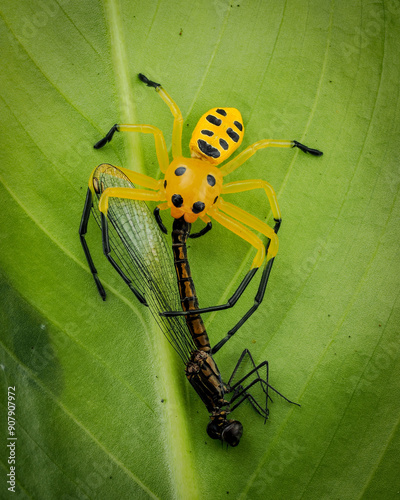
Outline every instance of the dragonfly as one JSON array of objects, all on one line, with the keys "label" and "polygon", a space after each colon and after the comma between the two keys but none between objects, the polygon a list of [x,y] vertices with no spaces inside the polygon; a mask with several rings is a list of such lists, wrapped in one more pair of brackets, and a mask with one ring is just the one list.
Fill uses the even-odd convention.
[{"label": "dragonfly", "polygon": [[[90,178],[79,230],[80,238],[87,261],[100,295],[105,301],[106,293],[99,277],[86,241],[89,220],[91,213],[101,229],[103,249],[108,260],[141,303],[149,308],[156,322],[185,365],[186,377],[206,407],[210,415],[206,431],[210,438],[219,440],[232,448],[238,445],[243,433],[243,426],[240,421],[230,418],[230,414],[247,400],[265,422],[269,415],[268,403],[271,399],[269,391],[273,391],[290,403],[294,404],[269,384],[269,366],[267,361],[256,364],[249,350],[245,349],[240,356],[228,381],[224,382],[213,356],[222,346],[220,342],[213,349],[199,311],[199,304],[187,256],[186,242],[192,226],[182,217],[174,220],[172,231],[172,253],[157,222],[144,201],[121,198],[110,199],[107,217],[97,209],[104,190],[111,187],[136,188],[122,169],[109,164],[100,164],[93,172]],[[234,381],[240,369],[248,359],[252,369],[238,380]],[[180,308],[189,314],[183,316],[167,316],[160,314],[165,311],[174,311]],[[262,395],[262,402],[251,393],[256,386]]]}]

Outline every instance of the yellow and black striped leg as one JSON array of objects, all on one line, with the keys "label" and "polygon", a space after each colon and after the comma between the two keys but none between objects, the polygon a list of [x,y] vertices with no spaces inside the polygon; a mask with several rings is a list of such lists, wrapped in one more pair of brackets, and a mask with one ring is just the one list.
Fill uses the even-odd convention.
[{"label": "yellow and black striped leg", "polygon": [[[265,263],[262,275],[260,281],[257,293],[254,299],[254,304],[243,316],[232,329],[228,332],[226,336],[212,348],[212,353],[215,354],[241,327],[250,317],[257,309],[263,300],[270,275],[274,261],[274,257]],[[275,219],[274,231],[277,235],[281,224],[281,219]],[[266,252],[268,252],[270,241],[267,242],[266,248]]]},{"label": "yellow and black striped leg", "polygon": [[107,299],[106,298],[106,293],[102,284],[97,274],[97,271],[92,259],[86,240],[85,236],[87,232],[87,228],[92,206],[92,194],[89,188],[88,188],[83,211],[80,225],[79,229],[79,233],[80,239],[90,270],[92,274],[97,287],[99,293],[103,300]]},{"label": "yellow and black striped leg", "polygon": [[264,297],[270,274],[273,265],[274,257],[265,264],[264,268],[257,293],[255,297],[253,305],[227,334],[225,337],[212,348],[212,355],[219,351],[222,346],[233,336],[250,317],[254,313],[261,303]]},{"label": "yellow and black striped leg", "polygon": [[148,306],[147,302],[143,296],[132,284],[132,283],[119,266],[111,255],[111,250],[109,238],[108,228],[108,224],[106,216],[101,212],[101,227],[102,233],[103,249],[104,253],[108,260],[116,270],[137,298],[142,305]]},{"label": "yellow and black striped leg", "polygon": [[153,87],[169,108],[174,118],[172,138],[172,154],[174,159],[182,156],[182,137],[183,119],[182,114],[178,106],[163,88],[160,84],[150,80],[143,74],[139,73],[139,79],[143,82],[149,87]]}]

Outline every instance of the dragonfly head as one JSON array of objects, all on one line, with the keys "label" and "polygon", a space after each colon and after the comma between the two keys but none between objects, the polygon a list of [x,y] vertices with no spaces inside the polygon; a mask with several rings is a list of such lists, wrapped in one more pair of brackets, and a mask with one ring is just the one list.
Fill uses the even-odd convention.
[{"label": "dragonfly head", "polygon": [[241,437],[243,433],[243,426],[239,421],[235,420],[226,420],[226,412],[222,412],[216,416],[215,414],[211,417],[211,421],[208,423],[207,430],[208,435],[213,439],[218,439],[226,443],[230,446],[235,447],[239,444]]}]

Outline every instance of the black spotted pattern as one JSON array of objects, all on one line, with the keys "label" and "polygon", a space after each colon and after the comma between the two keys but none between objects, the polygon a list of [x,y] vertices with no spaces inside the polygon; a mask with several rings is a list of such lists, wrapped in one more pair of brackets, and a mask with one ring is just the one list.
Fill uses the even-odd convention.
[{"label": "black spotted pattern", "polygon": [[222,120],[210,114],[206,116],[206,120],[214,125],[219,126],[221,125],[222,121]]},{"label": "black spotted pattern", "polygon": [[216,184],[216,180],[214,176],[209,174],[208,176],[207,174],[207,181],[210,186],[214,186]]},{"label": "black spotted pattern", "polygon": [[227,112],[223,109],[220,109],[220,108],[216,110],[217,113],[223,116],[227,116]]},{"label": "black spotted pattern", "polygon": [[239,136],[232,128],[228,128],[226,131],[228,135],[234,142],[238,142],[239,140]]},{"label": "black spotted pattern", "polygon": [[164,180],[164,188],[168,187],[167,186],[167,182],[168,181]]},{"label": "black spotted pattern", "polygon": [[193,204],[192,211],[193,213],[197,214],[203,211],[205,207],[205,204],[203,203],[204,202],[198,201]]},{"label": "black spotted pattern", "polygon": [[173,204],[176,208],[180,208],[183,204],[183,200],[182,196],[178,194],[173,194],[171,200]]},{"label": "black spotted pattern", "polygon": [[219,139],[219,142],[221,146],[224,150],[228,150],[229,146],[227,142],[223,139],[221,139],[223,138]]},{"label": "black spotted pattern", "polygon": [[179,167],[174,171],[176,172],[174,172],[176,176],[181,176],[185,173],[186,169],[186,167],[182,166],[180,167]]},{"label": "black spotted pattern", "polygon": [[215,134],[211,131],[206,129],[202,129],[204,130],[201,130],[201,133],[204,135],[208,136],[212,136]]},{"label": "black spotted pattern", "polygon": [[202,153],[213,158],[217,158],[220,157],[220,151],[205,141],[201,139],[200,138],[197,142],[199,148]]},{"label": "black spotted pattern", "polygon": [[215,197],[217,198],[215,198],[213,203],[215,204],[217,202],[218,198],[218,196]]},{"label": "black spotted pattern", "polygon": [[234,121],[234,125],[238,128],[239,131],[242,131],[243,130],[243,126],[240,122],[236,121]]}]

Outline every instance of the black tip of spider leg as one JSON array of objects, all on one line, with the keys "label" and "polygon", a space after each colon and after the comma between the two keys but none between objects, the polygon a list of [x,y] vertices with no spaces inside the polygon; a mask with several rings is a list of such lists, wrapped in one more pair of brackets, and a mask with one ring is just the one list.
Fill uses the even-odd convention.
[{"label": "black tip of spider leg", "polygon": [[138,76],[141,81],[147,85],[147,86],[156,88],[161,86],[161,84],[155,82],[148,79],[146,76],[141,73],[139,73]]},{"label": "black tip of spider leg", "polygon": [[275,233],[277,234],[280,228],[282,221],[282,219],[274,219],[275,223],[274,230]]},{"label": "black tip of spider leg", "polygon": [[106,135],[106,136],[97,142],[94,146],[95,149],[99,149],[106,145],[109,141],[110,142],[115,132],[119,130],[118,128],[118,124],[115,124]]},{"label": "black tip of spider leg", "polygon": [[322,156],[323,154],[323,152],[319,150],[310,148],[305,145],[302,144],[297,141],[294,140],[293,143],[294,143],[293,147],[297,147],[301,150],[306,153],[309,153],[315,156]]}]

